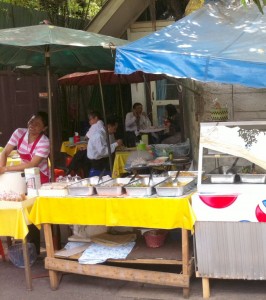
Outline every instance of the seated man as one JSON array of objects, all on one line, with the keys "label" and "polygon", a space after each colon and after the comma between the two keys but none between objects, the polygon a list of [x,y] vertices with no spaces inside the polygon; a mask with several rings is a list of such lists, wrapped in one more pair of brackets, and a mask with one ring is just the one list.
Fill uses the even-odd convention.
[{"label": "seated man", "polygon": [[151,123],[145,112],[143,112],[143,108],[142,104],[137,102],[133,105],[133,109],[132,112],[127,113],[125,121],[126,137],[127,148],[128,147],[134,147],[136,146],[136,142],[138,142],[141,138],[139,130],[147,128],[151,126]]}]

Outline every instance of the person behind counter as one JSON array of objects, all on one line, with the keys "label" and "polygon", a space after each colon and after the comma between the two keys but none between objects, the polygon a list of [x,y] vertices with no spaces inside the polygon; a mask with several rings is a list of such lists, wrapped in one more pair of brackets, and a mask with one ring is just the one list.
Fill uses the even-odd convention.
[{"label": "person behind counter", "polygon": [[[89,173],[89,177],[95,176],[99,176],[103,171],[103,175],[111,175],[109,163],[109,156],[107,142],[106,130],[104,126],[97,126],[97,128],[93,130],[93,134],[89,136],[88,144],[87,149],[87,156],[90,160],[91,164],[91,168]],[[107,121],[107,130],[109,134],[109,137],[115,133],[118,125],[116,120],[113,118],[109,118]],[[117,146],[121,146],[123,143],[121,139],[116,140],[111,142],[110,138],[110,143],[111,153],[115,153],[114,152]]]},{"label": "person behind counter", "polygon": [[143,108],[142,104],[137,102],[133,106],[132,112],[127,113],[125,121],[126,137],[127,148],[128,147],[134,147],[136,146],[136,142],[140,141],[141,137],[139,131],[142,129],[146,129],[146,128],[151,126],[151,123],[145,112],[143,112]]},{"label": "person behind counter", "polygon": [[[27,124],[27,128],[19,128],[15,130],[0,156],[0,174],[10,171],[23,171],[27,168],[39,167],[40,169],[41,184],[49,182],[49,175],[48,158],[50,151],[50,145],[48,137],[44,134],[48,127],[48,115],[44,112],[38,112],[30,118]],[[29,233],[27,237],[28,241],[34,243],[37,253],[40,254],[40,231],[33,225],[29,225]],[[15,147],[17,147],[17,151],[22,161],[21,164],[13,166],[6,166],[7,158],[8,156]]]},{"label": "person behind counter", "polygon": [[165,106],[166,111],[166,115],[165,126],[168,127],[168,133],[162,136],[161,139],[161,143],[164,144],[173,144],[180,143],[181,141],[180,116],[175,106],[171,104],[169,104]]}]

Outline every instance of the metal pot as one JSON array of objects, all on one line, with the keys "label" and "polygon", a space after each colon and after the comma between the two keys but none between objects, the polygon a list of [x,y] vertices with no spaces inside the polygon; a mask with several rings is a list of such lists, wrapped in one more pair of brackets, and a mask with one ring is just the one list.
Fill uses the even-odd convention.
[{"label": "metal pot", "polygon": [[19,193],[26,193],[27,190],[26,185],[25,175],[24,172],[18,171],[19,172],[15,171],[16,172],[5,172],[4,174],[0,175],[0,192],[7,192],[11,191]]}]

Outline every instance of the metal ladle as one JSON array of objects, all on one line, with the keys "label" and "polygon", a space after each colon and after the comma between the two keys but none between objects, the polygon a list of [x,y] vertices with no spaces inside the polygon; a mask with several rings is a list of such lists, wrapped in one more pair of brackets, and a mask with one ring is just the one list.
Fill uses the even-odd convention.
[{"label": "metal ladle", "polygon": [[228,174],[232,175],[236,173],[234,170],[234,168],[236,165],[239,159],[239,157],[237,157],[231,166],[226,172],[226,174]]}]

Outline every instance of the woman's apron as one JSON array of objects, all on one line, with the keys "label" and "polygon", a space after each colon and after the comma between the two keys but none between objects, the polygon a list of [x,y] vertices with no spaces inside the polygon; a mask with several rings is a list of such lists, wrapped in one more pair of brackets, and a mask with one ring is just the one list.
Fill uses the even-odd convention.
[{"label": "woman's apron", "polygon": [[[42,136],[42,134],[35,140],[32,146],[29,154],[24,154],[20,153],[19,149],[22,142],[26,134],[25,132],[23,136],[19,139],[17,147],[18,154],[19,154],[21,159],[26,162],[30,162],[31,161],[33,156],[32,154],[35,148]],[[40,178],[41,184],[48,183],[49,181],[49,176],[40,171]]]}]

